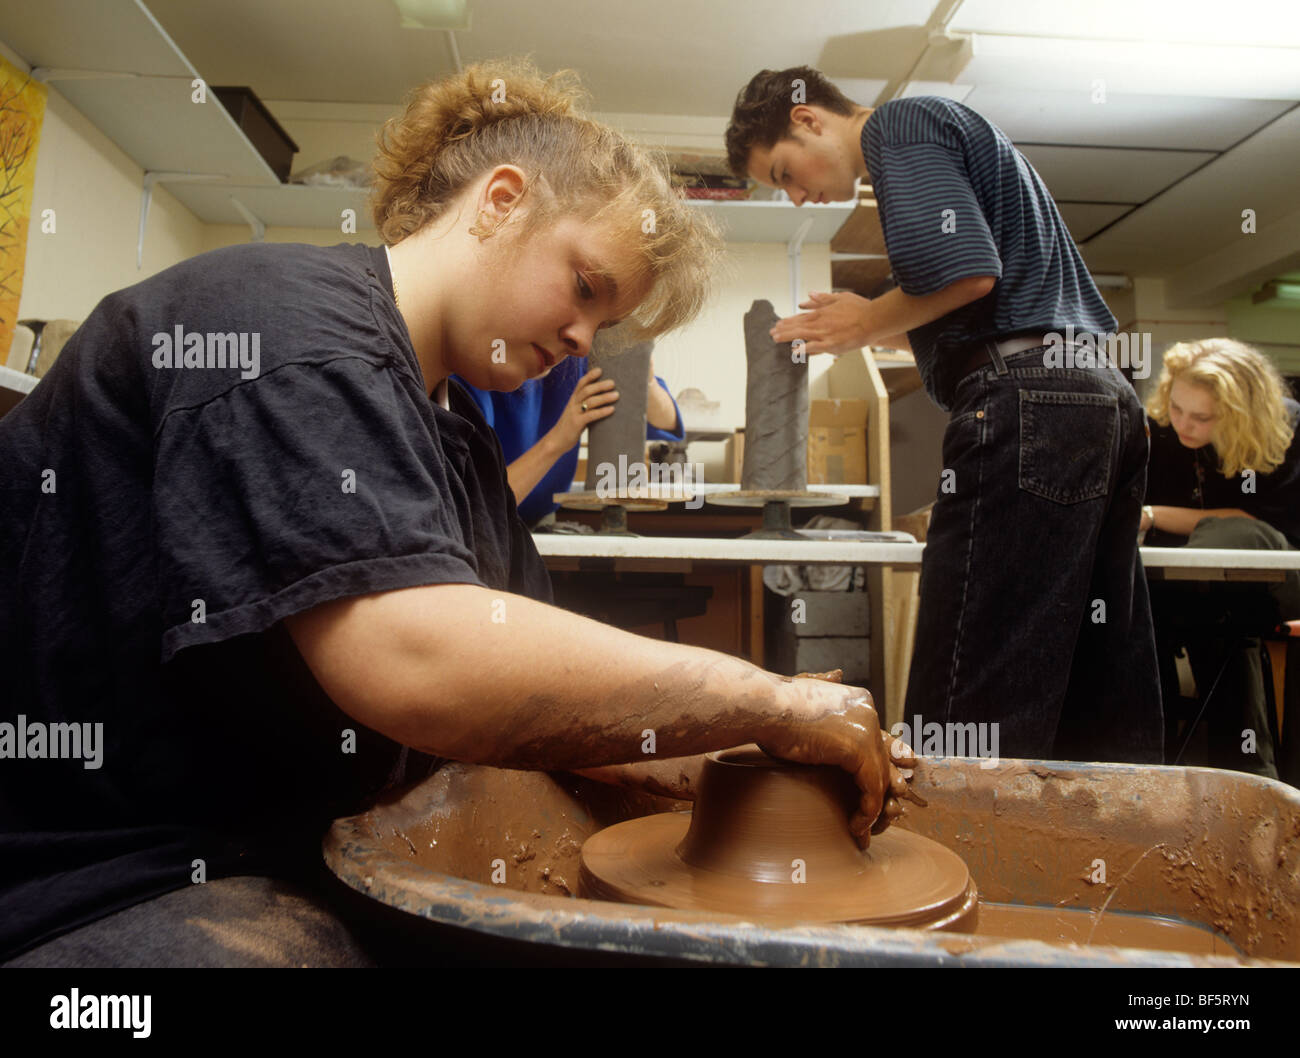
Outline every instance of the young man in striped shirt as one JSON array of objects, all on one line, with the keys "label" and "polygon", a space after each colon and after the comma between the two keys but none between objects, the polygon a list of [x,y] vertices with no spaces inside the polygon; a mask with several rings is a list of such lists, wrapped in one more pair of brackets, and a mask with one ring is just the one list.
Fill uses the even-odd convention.
[{"label": "young man in striped shirt", "polygon": [[951,417],[943,440],[943,470],[923,560],[918,625],[905,708],[910,722],[997,724],[1003,757],[1161,762],[1163,729],[1148,593],[1136,547],[1149,446],[1142,406],[1120,371],[1061,343],[1063,334],[1107,337],[1116,327],[1041,179],[1002,132],[966,106],[936,96],[894,100],[872,109],[855,105],[813,68],[761,72],[740,92],[725,139],[732,169],[787,192],[796,205],[854,199],[857,178],[872,183],[896,288],[871,301],[852,293],[814,294],[771,332],[777,341],[804,340],[807,353],[842,353],[875,344],[912,349],[928,393]]}]

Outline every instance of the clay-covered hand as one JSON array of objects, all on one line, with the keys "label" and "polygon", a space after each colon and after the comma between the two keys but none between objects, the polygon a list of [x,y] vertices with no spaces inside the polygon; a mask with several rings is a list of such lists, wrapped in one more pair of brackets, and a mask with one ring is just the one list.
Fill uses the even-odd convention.
[{"label": "clay-covered hand", "polygon": [[559,452],[565,452],[577,445],[584,429],[591,423],[607,417],[614,412],[614,404],[619,398],[613,380],[598,381],[602,372],[600,368],[591,368],[579,381],[559,420],[548,434]]},{"label": "clay-covered hand", "polygon": [[853,293],[845,292],[830,294],[813,291],[799,307],[809,311],[779,320],[770,332],[773,339],[779,342],[804,341],[807,354],[827,353],[839,354],[860,349],[865,345],[868,334],[869,300]]},{"label": "clay-covered hand", "polygon": [[[927,802],[908,785],[917,762],[914,751],[902,740],[882,731],[881,736],[890,757],[890,791],[886,796],[884,805],[879,816],[871,829],[872,834],[880,833],[901,814],[903,809],[901,801],[906,799],[925,808]],[[792,679],[816,679],[834,683],[842,683],[843,671],[839,668],[819,673],[798,673]]]},{"label": "clay-covered hand", "polygon": [[819,679],[796,679],[790,682],[791,708],[772,722],[758,740],[762,749],[771,755],[801,763],[835,765],[852,774],[861,794],[859,804],[850,821],[850,830],[861,848],[868,847],[871,833],[882,831],[899,812],[898,797],[906,788],[906,779],[899,770],[916,764],[909,750],[891,761],[892,740],[882,732],[868,690]]},{"label": "clay-covered hand", "polygon": [[902,800],[908,800],[922,807],[928,806],[926,800],[912,790],[909,784],[918,760],[912,748],[900,739],[882,730],[881,736],[891,763],[890,772],[890,792],[887,796],[880,816],[872,828],[872,834],[881,833],[903,811]]},{"label": "clay-covered hand", "polygon": [[842,683],[843,670],[839,668],[819,673],[812,673],[806,672],[798,673],[791,679],[816,679],[834,683]]}]

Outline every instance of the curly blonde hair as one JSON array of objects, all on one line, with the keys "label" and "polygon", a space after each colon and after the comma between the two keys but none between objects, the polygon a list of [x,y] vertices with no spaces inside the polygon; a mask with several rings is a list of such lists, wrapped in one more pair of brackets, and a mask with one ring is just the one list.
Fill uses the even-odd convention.
[{"label": "curly blonde hair", "polygon": [[591,222],[616,235],[629,251],[631,277],[637,288],[649,291],[631,317],[625,332],[653,338],[694,319],[708,299],[723,245],[715,223],[681,198],[671,186],[666,160],[633,144],[616,131],[586,118],[578,109],[584,97],[576,74],[566,70],[544,78],[527,60],[513,59],[479,63],[454,76],[422,85],[410,94],[403,113],[387,122],[378,136],[372,198],[374,222],[386,244],[395,244],[440,217],[472,182],[499,164],[515,165],[525,172],[530,205],[514,232],[524,239],[563,215]]},{"label": "curly blonde hair", "polygon": [[1147,403],[1148,414],[1163,427],[1169,425],[1170,390],[1175,379],[1202,385],[1215,399],[1217,416],[1211,440],[1221,461],[1221,472],[1230,478],[1248,469],[1267,474],[1281,465],[1292,440],[1293,428],[1284,400],[1287,389],[1277,369],[1270,360],[1249,345],[1226,337],[1174,344],[1164,352],[1161,380]]}]

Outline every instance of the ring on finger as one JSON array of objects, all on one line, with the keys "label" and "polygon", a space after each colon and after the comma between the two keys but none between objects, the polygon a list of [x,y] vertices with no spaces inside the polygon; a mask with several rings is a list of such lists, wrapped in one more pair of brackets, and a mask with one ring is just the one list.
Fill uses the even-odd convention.
[{"label": "ring on finger", "polygon": [[588,411],[588,406],[586,402],[581,403],[581,409],[584,413]]}]

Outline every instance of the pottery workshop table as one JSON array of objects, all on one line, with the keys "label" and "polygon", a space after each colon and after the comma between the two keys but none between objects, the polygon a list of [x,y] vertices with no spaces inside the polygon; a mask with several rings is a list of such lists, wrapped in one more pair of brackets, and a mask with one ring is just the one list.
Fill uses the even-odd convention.
[{"label": "pottery workshop table", "polygon": [[[762,567],[768,565],[880,566],[913,582],[892,594],[894,612],[886,613],[872,600],[872,672],[882,675],[869,681],[877,701],[885,703],[886,717],[901,709],[915,621],[915,582],[925,544],[823,540],[792,541],[691,537],[567,535],[534,533],[534,543],[551,570],[650,571],[688,573],[701,567],[750,567],[750,602],[742,619],[748,624],[745,653],[757,664],[763,665]],[[1289,570],[1300,570],[1300,552],[1171,548],[1141,548],[1144,567],[1151,578],[1218,581],[1277,581]]]},{"label": "pottery workshop table", "polygon": [[[680,569],[689,564],[888,565],[897,568],[919,568],[925,545],[921,543],[886,543],[828,540],[791,541],[671,537],[572,535],[539,533],[532,536],[548,566],[562,569],[564,559],[606,559],[633,569]],[[1286,570],[1300,570],[1300,551],[1273,551],[1142,547],[1140,551],[1146,571],[1172,579],[1221,580],[1281,580]]]}]

